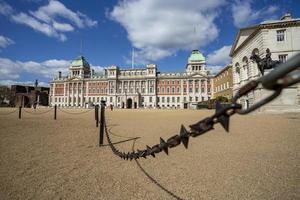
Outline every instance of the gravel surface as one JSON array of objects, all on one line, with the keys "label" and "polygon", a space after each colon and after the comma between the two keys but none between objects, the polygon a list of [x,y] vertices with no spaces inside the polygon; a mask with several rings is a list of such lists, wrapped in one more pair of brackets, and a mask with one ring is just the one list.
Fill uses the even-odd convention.
[{"label": "gravel surface", "polygon": [[[173,199],[177,197],[183,199],[300,199],[300,114],[282,114],[278,115],[256,114],[244,116],[235,115],[231,118],[230,133],[226,133],[220,125],[216,125],[214,130],[204,135],[190,139],[189,147],[186,151],[183,145],[169,149],[169,157],[162,152],[154,158],[142,159],[136,161],[124,161],[113,155],[109,147],[98,147],[99,129],[95,127],[94,110],[81,114],[72,114],[64,113],[58,110],[57,121],[53,120],[53,110],[45,113],[50,108],[38,109],[34,115],[32,109],[27,109],[22,112],[22,119],[18,119],[18,112],[7,115],[2,115],[15,109],[0,108],[0,199],[141,199]],[[206,110],[116,110],[112,111],[106,110],[108,124],[112,132],[124,137],[111,136],[114,143],[127,139],[125,137],[141,137],[135,143],[134,149],[143,149],[147,144],[151,146],[159,142],[159,137],[166,139],[171,136],[178,133],[182,123],[187,126],[213,113]],[[117,147],[125,151],[132,150],[133,141],[118,143]],[[78,113],[86,110],[76,109],[67,109],[68,112]]]}]

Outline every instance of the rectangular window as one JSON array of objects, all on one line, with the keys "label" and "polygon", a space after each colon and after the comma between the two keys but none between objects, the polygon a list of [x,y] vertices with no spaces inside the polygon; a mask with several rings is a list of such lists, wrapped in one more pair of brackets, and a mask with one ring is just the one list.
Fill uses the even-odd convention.
[{"label": "rectangular window", "polygon": [[277,30],[277,41],[284,41],[285,39],[285,30]]},{"label": "rectangular window", "polygon": [[195,101],[198,102],[198,97],[195,97]]},{"label": "rectangular window", "polygon": [[167,103],[171,102],[170,101],[170,98],[168,96],[167,98]]},{"label": "rectangular window", "polygon": [[278,55],[279,61],[284,62],[286,62],[287,58],[287,54],[283,54],[285,55]]},{"label": "rectangular window", "polygon": [[189,97],[189,101],[191,102],[192,101],[192,97]]},{"label": "rectangular window", "polygon": [[162,97],[162,103],[166,102],[165,101],[165,97]]},{"label": "rectangular window", "polygon": [[152,103],[152,97],[149,97],[149,102]]},{"label": "rectangular window", "polygon": [[177,97],[177,102],[180,102],[180,97]]},{"label": "rectangular window", "polygon": [[172,97],[172,101],[174,104],[175,100],[175,97]]}]

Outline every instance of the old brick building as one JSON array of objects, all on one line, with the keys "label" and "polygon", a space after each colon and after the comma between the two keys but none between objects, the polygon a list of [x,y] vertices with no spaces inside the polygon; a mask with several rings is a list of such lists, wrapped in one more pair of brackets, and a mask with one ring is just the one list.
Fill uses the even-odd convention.
[{"label": "old brick building", "polygon": [[218,97],[225,97],[229,100],[232,99],[233,93],[232,88],[233,84],[232,65],[230,64],[226,66],[219,72],[213,78],[213,98],[215,99]]},{"label": "old brick building", "polygon": [[193,50],[187,61],[185,72],[181,73],[159,73],[155,64],[148,64],[145,68],[131,69],[123,69],[117,66],[111,66],[106,68],[103,74],[97,74],[91,69],[89,64],[82,55],[70,64],[68,76],[62,76],[61,73],[50,82],[50,105],[55,105],[67,107],[85,107],[92,104],[100,104],[100,100],[106,100],[107,105],[112,105],[119,108],[196,108],[198,102],[206,101],[211,98],[211,78],[206,67],[206,62],[204,56],[197,50]]}]

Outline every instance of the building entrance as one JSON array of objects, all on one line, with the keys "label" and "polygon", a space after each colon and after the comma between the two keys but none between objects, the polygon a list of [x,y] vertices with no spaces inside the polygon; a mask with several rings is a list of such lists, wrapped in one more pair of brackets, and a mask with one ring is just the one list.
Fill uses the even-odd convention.
[{"label": "building entrance", "polygon": [[127,108],[130,109],[132,108],[132,99],[130,98],[128,99],[127,100]]}]

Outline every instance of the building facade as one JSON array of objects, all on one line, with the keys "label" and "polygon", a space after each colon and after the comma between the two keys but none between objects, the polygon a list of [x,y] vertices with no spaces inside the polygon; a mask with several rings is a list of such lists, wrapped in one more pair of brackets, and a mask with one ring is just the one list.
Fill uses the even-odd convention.
[{"label": "building facade", "polygon": [[198,102],[209,100],[211,97],[211,78],[206,68],[206,64],[204,56],[197,50],[193,50],[188,60],[186,67],[186,72],[182,73],[159,73],[155,64],[148,64],[145,68],[135,69],[122,69],[117,66],[111,66],[106,68],[102,74],[97,74],[91,69],[89,64],[82,55],[71,63],[68,76],[62,76],[61,71],[50,83],[50,98],[49,96],[50,105],[54,105],[66,107],[86,107],[90,105],[99,105],[101,100],[105,100],[107,105],[112,105],[118,108],[195,108]]},{"label": "building facade", "polygon": [[218,97],[225,97],[229,100],[232,99],[233,94],[232,90],[233,82],[232,65],[230,64],[226,66],[219,72],[213,77],[213,99],[215,99]]},{"label": "building facade", "polygon": [[[233,92],[234,94],[245,84],[252,80],[256,79],[261,76],[256,63],[250,60],[250,55],[255,54],[260,55],[261,59],[265,57],[267,48],[269,48],[271,52],[271,58],[274,60],[279,60],[283,62],[300,52],[300,19],[293,19],[290,14],[285,14],[280,20],[268,21],[262,23],[258,25],[253,26],[240,29],[231,50],[230,55],[232,57],[233,73]],[[284,90],[280,96],[265,106],[260,109],[260,111],[300,111],[300,86],[297,84]],[[259,86],[255,91],[249,93],[240,99],[240,103],[246,108],[254,104],[272,93],[272,91],[266,90]],[[267,69],[264,74],[268,73]]]},{"label": "building facade", "polygon": [[48,106],[49,92],[49,87],[38,87],[36,83],[36,86],[13,85],[11,85],[11,89],[10,102],[9,101],[10,106],[16,107],[20,106],[24,107],[43,106]]}]

